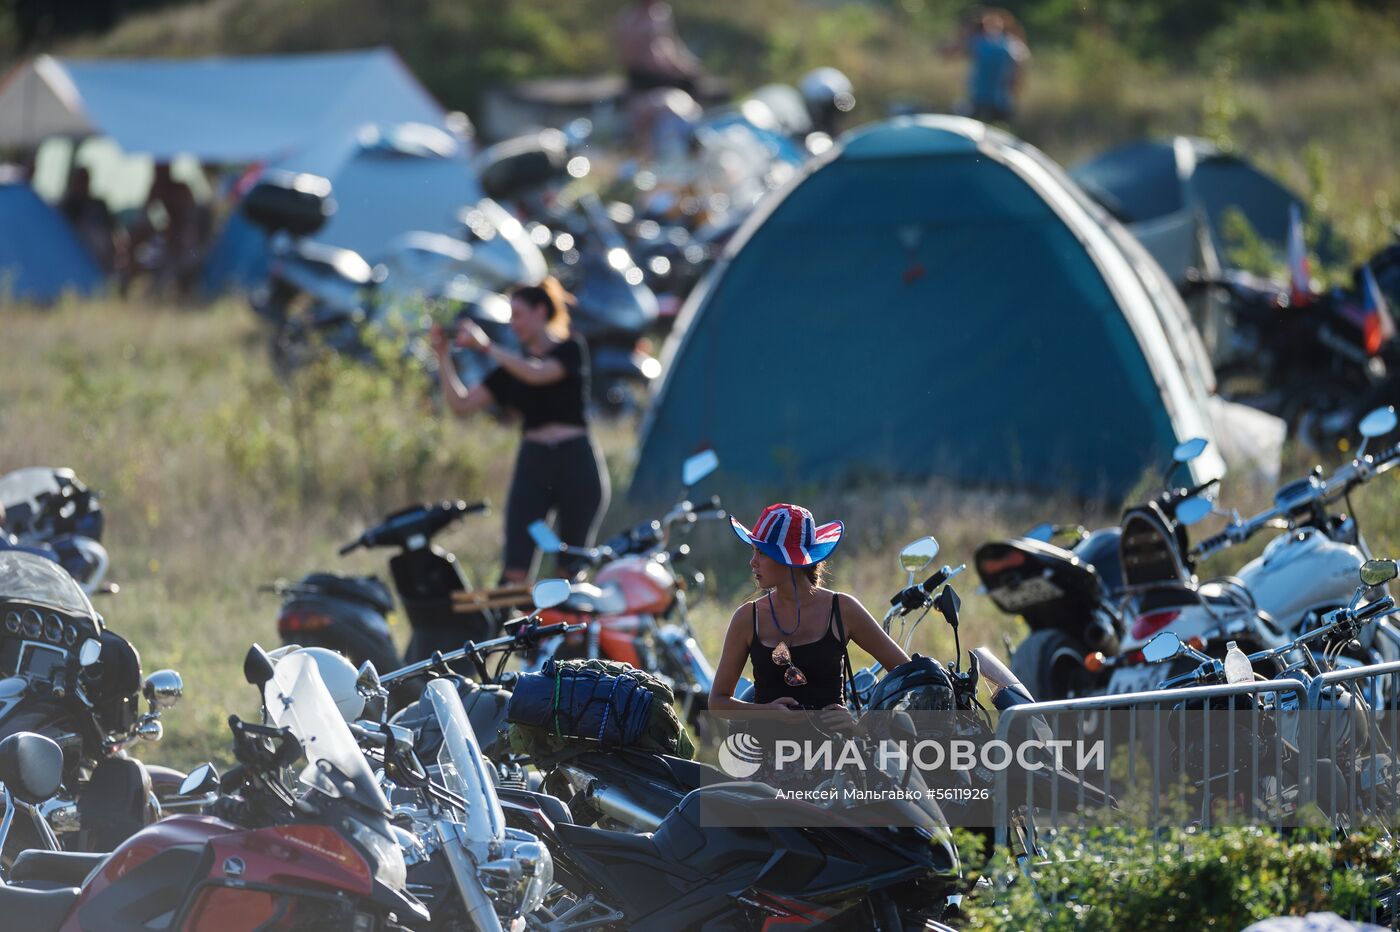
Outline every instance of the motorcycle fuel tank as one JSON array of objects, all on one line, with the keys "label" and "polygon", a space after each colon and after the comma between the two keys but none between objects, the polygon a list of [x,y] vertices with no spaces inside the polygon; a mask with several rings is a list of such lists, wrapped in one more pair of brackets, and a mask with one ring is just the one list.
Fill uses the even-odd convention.
[{"label": "motorcycle fuel tank", "polygon": [[610,582],[618,586],[624,594],[627,614],[641,614],[662,615],[669,610],[674,600],[676,587],[674,578],[666,567],[649,558],[641,556],[627,556],[614,561],[599,571],[596,578],[597,584],[602,586]]}]

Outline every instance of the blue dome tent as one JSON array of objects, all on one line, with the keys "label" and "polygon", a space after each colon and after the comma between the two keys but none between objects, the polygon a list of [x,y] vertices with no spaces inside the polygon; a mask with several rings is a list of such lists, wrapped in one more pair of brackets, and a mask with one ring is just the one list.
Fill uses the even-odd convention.
[{"label": "blue dome tent", "polygon": [[1092,495],[1125,493],[1179,441],[1201,435],[1215,442],[1193,466],[1199,479],[1222,473],[1225,459],[1276,470],[1283,423],[1212,397],[1213,375],[1198,333],[1170,283],[1144,250],[1037,150],[1001,132],[962,117],[905,117],[852,132],[761,205],[687,303],[663,354],[666,373],[644,423],[631,496],[642,501],[671,493],[682,459],[701,446],[714,446],[728,477],[749,487],[785,489],[858,477],[946,478]]},{"label": "blue dome tent", "polygon": [[40,303],[51,303],[67,291],[79,294],[93,294],[103,287],[102,275],[96,263],[83,247],[63,216],[40,198],[26,182],[0,179],[0,216],[6,220],[0,226],[0,304],[13,300]]}]

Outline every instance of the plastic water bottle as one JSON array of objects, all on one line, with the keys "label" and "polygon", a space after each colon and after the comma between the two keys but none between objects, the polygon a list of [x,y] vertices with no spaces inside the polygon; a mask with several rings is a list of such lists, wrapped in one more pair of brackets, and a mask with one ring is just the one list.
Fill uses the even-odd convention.
[{"label": "plastic water bottle", "polygon": [[1254,671],[1247,655],[1238,647],[1236,642],[1230,641],[1227,645],[1227,650],[1224,660],[1224,671],[1226,680],[1228,684],[1250,683],[1254,682]]}]

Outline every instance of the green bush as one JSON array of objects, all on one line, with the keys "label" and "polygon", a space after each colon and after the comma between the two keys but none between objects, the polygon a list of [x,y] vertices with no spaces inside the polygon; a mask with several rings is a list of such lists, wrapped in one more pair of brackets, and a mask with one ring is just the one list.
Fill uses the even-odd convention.
[{"label": "green bush", "polygon": [[996,882],[970,901],[965,914],[968,929],[1040,929],[1054,932],[1158,930],[1164,928],[1238,930],[1267,917],[1328,911],[1365,921],[1371,920],[1380,896],[1395,887],[1397,855],[1389,841],[1370,833],[1332,841],[1245,828],[1153,838],[1148,832],[1097,830],[1056,842],[1052,859],[1023,873],[1001,855],[982,868],[986,877],[1009,882],[998,893]]}]

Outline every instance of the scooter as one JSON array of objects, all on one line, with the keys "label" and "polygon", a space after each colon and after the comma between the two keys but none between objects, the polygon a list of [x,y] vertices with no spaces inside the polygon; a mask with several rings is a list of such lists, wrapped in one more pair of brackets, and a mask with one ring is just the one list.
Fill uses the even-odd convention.
[{"label": "scooter", "polygon": [[[461,645],[464,635],[482,636],[500,624],[491,611],[475,616],[457,612],[452,595],[472,588],[456,556],[431,543],[434,536],[466,515],[486,513],[488,506],[483,502],[469,503],[459,500],[410,506],[393,513],[339,549],[341,557],[361,548],[395,548],[398,552],[388,561],[391,577],[413,632],[406,656],[409,663],[426,658],[436,650]],[[369,660],[379,669],[394,670],[402,665],[391,635],[389,617],[393,603],[386,586],[376,577],[348,577],[315,572],[292,584],[276,583],[270,589],[284,597],[277,624],[283,643],[327,647],[342,652],[356,664]]]}]

